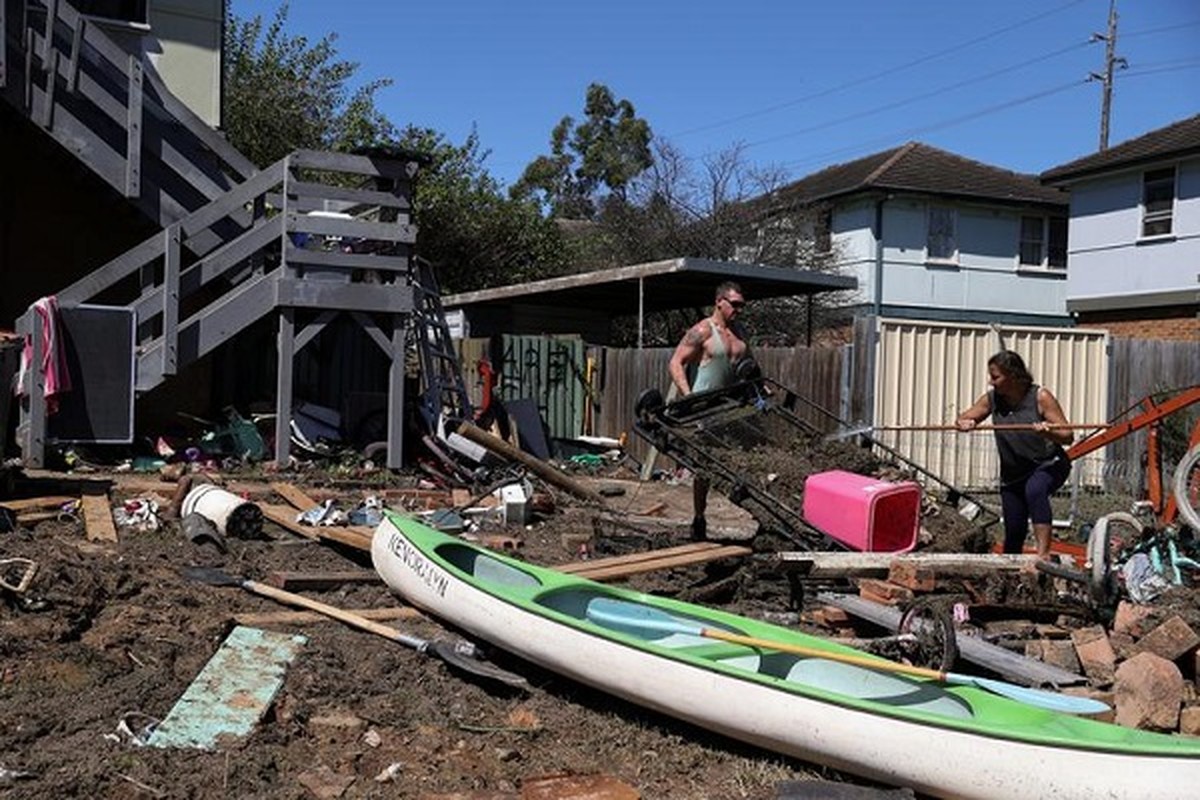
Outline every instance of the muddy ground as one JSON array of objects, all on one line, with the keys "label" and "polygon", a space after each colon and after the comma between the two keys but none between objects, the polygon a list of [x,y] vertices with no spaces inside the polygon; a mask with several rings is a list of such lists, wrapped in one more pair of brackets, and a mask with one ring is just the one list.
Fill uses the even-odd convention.
[{"label": "muddy ground", "polygon": [[[233,575],[263,580],[272,572],[370,568],[367,554],[304,540],[268,522],[261,540],[229,540],[229,552],[186,540],[175,521],[147,534],[123,531],[115,548],[86,541],[82,521],[53,520],[0,536],[0,557],[29,557],[40,565],[34,584],[21,598],[9,593],[0,607],[0,798],[311,798],[424,797],[517,798],[543,776],[610,775],[649,798],[775,798],[783,781],[824,779],[863,782],[737,743],[614,699],[496,653],[494,661],[530,679],[531,691],[519,694],[464,679],[428,655],[333,622],[269,626],[308,636],[267,716],[249,737],[213,752],[139,747],[119,727],[141,734],[150,721],[164,717],[231,630],[233,613],[279,611],[277,603],[236,588],[220,588],[187,581],[179,569],[194,565],[218,567]],[[661,524],[619,524],[559,498],[558,509],[519,533],[521,555],[532,562],[553,564],[576,560],[580,536],[591,535],[593,556],[686,543],[691,487],[655,482],[610,500],[610,507],[628,514],[656,507]],[[641,589],[703,600],[761,616],[789,610],[787,584],[778,576],[725,562],[639,576],[631,583]],[[339,607],[357,609],[399,605],[381,585],[360,584],[308,595]],[[955,536],[976,536],[950,508],[924,518],[928,532],[924,545],[953,550]],[[754,536],[754,520],[722,499],[714,497],[710,525],[731,539]],[[423,639],[454,636],[430,620],[389,623]],[[748,539],[759,549],[789,549],[786,539]],[[371,490],[342,483],[340,490],[353,500]],[[114,503],[129,495],[117,484]]]}]

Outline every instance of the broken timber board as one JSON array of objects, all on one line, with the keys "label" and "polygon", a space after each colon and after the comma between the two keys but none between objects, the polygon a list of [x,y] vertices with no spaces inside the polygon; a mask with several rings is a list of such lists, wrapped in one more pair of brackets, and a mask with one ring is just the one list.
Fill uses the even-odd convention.
[{"label": "broken timber board", "polygon": [[9,500],[0,500],[0,505],[19,515],[22,512],[58,508],[66,504],[75,502],[78,498],[74,496],[46,496]]},{"label": "broken timber board", "polygon": [[111,508],[106,495],[96,495],[84,494],[81,498],[81,508],[84,517],[86,532],[86,538],[90,541],[117,543],[118,539]]},{"label": "broken timber board", "polygon": [[243,737],[249,734],[268,709],[282,685],[288,664],[295,658],[307,638],[301,635],[272,632],[239,625],[229,635],[149,738],[147,744],[156,747],[180,747],[214,749],[225,739]]},{"label": "broken timber board", "polygon": [[296,509],[286,506],[260,504],[264,517],[283,528],[308,539],[335,542],[364,551],[370,551],[371,535],[369,530],[361,527],[309,526],[296,522]]},{"label": "broken timber board", "polygon": [[[1028,658],[978,638],[961,634],[956,635],[956,642],[962,658],[998,674],[1007,679],[1024,683],[1031,686],[1053,685],[1060,686],[1084,683],[1087,679],[1083,676],[1032,658]],[[878,625],[892,632],[898,632],[901,614],[898,609],[870,601],[858,596],[821,592],[816,595],[816,602],[834,606]]]},{"label": "broken timber board", "polygon": [[940,553],[916,554],[879,553],[873,552],[782,552],[774,556],[783,570],[797,572],[810,577],[886,577],[892,563],[900,562],[930,569],[939,577],[975,577],[1002,571],[1016,571],[1032,569],[1037,557],[1028,555]]},{"label": "broken timber board", "polygon": [[311,498],[303,491],[294,485],[289,483],[281,482],[271,482],[270,487],[274,492],[282,497],[289,503],[300,511],[307,511],[318,505],[317,501]]},{"label": "broken timber board", "polygon": [[[330,616],[312,611],[278,611],[274,612],[252,612],[235,614],[232,618],[237,624],[249,626],[260,626],[278,624],[302,624],[338,621]],[[375,608],[351,610],[355,614],[364,618],[376,621],[406,620],[423,618],[421,612],[411,607],[396,607],[392,608]]]},{"label": "broken timber board", "polygon": [[718,546],[714,548],[630,563],[605,566],[601,565],[594,568],[577,570],[573,574],[586,579],[598,581],[618,579],[642,573],[673,568],[723,559],[748,555],[753,552],[751,548],[735,545]]},{"label": "broken timber board", "polygon": [[265,578],[264,583],[274,587],[294,592],[298,591],[313,590],[320,591],[332,589],[347,584],[360,584],[364,583],[377,584],[383,581],[374,570],[354,570],[352,571],[327,571],[311,572],[289,571],[274,571]]},{"label": "broken timber board", "polygon": [[694,542],[688,544],[667,548],[639,552],[616,556],[573,562],[555,567],[559,571],[571,574],[576,574],[594,570],[599,568],[661,559],[690,553],[713,550],[721,546],[713,542]]}]

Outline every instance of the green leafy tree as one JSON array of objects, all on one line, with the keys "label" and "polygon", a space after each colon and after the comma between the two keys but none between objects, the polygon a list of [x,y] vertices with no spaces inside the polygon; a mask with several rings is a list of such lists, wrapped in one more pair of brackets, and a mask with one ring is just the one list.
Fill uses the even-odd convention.
[{"label": "green leafy tree", "polygon": [[613,200],[624,202],[631,181],[651,166],[653,160],[650,145],[653,136],[649,124],[637,116],[633,104],[624,99],[617,101],[609,88],[602,84],[594,83],[587,88],[583,121],[578,123],[570,116],[563,117],[550,134],[551,154],[540,156],[528,165],[512,189],[512,197],[519,199],[534,198],[551,216],[570,219],[594,219],[602,205]]},{"label": "green leafy tree", "polygon": [[267,166],[298,148],[350,151],[356,148],[384,144],[395,137],[395,128],[375,106],[376,93],[391,83],[385,79],[371,81],[351,90],[350,85],[360,65],[339,59],[335,45],[336,34],[331,33],[312,44],[306,37],[289,35],[285,30],[290,5],[282,2],[268,25],[260,15],[246,20],[237,17],[226,0],[224,119],[224,126],[231,143],[259,167]]},{"label": "green leafy tree", "polygon": [[[695,162],[664,140],[654,141],[654,164],[632,182],[625,202],[604,204],[587,244],[579,246],[589,269],[683,257],[736,261],[823,272],[837,272],[842,259],[839,248],[831,241],[827,208],[797,201],[785,192],[786,174],[779,168],[754,166],[745,160],[743,148],[738,144]],[[824,294],[811,302],[806,298],[755,299],[744,318],[755,344],[791,344],[806,340],[811,329],[837,324],[844,298]],[[698,310],[653,315],[643,321],[643,340],[664,345],[674,344],[683,330],[693,323]],[[637,329],[631,324],[618,331],[618,341],[630,342]]]},{"label": "green leafy tree", "polygon": [[477,134],[473,131],[462,145],[454,145],[436,130],[411,126],[404,130],[398,142],[402,148],[423,155],[429,162],[418,171],[414,189],[413,216],[420,229],[418,250],[437,266],[443,292],[459,292],[515,283],[557,274],[569,260],[564,239],[554,222],[543,217],[535,202],[505,197],[497,181],[483,167],[487,152],[481,149]]}]

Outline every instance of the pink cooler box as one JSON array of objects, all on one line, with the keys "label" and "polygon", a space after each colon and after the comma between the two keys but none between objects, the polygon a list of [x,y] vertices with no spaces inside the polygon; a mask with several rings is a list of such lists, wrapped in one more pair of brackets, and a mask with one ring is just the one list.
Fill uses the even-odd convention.
[{"label": "pink cooler box", "polygon": [[806,479],[803,501],[803,517],[824,533],[855,550],[873,552],[908,552],[916,545],[921,495],[920,486],[914,482],[893,483],[840,470],[812,474]]}]

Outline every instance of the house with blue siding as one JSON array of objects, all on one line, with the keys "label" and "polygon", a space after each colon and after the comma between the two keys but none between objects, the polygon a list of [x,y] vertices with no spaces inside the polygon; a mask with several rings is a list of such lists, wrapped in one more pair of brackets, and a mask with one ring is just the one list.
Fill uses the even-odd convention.
[{"label": "house with blue siding", "polygon": [[1200,342],[1200,114],[1047,171],[1040,176],[1047,185],[1070,190],[1070,213],[1066,306],[1079,323],[1127,336]]},{"label": "house with blue siding", "polygon": [[787,216],[800,209],[817,210],[815,240],[834,254],[834,268],[857,279],[859,289],[851,294],[848,312],[947,321],[1059,326],[1072,324],[1066,308],[1068,198],[1063,190],[1041,184],[1037,178],[977,162],[919,142],[910,143],[817,172],[758,200],[768,208],[764,225],[786,225]]}]

